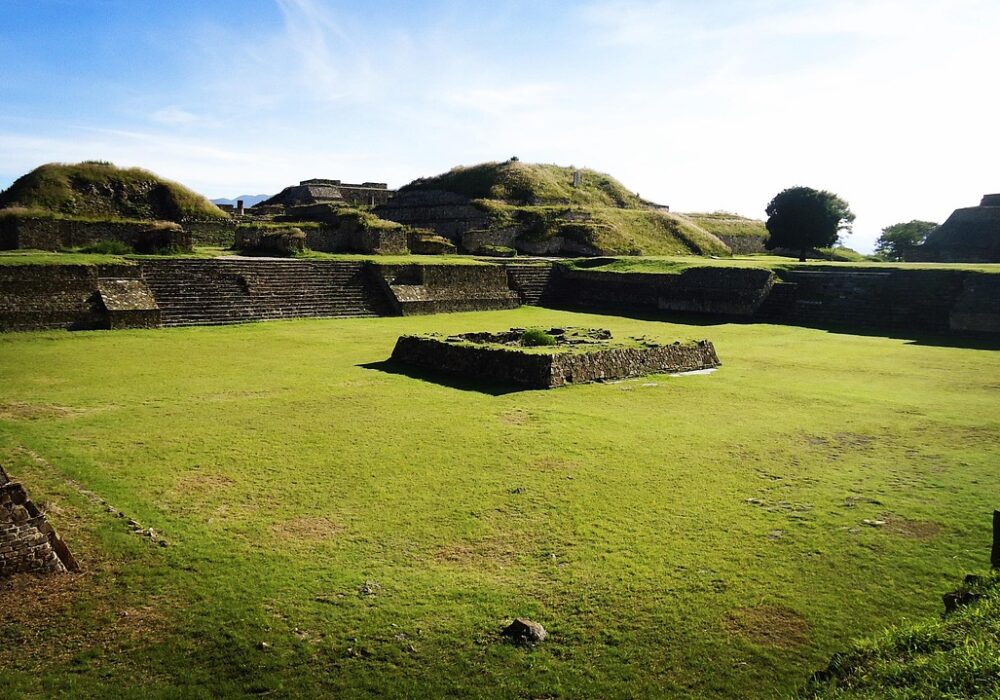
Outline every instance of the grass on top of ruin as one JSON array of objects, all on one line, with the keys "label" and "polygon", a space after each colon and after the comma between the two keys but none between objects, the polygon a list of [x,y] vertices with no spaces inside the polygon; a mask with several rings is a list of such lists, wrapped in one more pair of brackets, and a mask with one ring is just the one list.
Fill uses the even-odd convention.
[{"label": "grass on top of ruin", "polygon": [[738,255],[726,257],[716,257],[679,255],[675,256],[627,256],[571,259],[565,262],[572,268],[613,273],[679,273],[695,267],[715,267],[753,269],[809,269],[824,268],[840,270],[876,270],[880,269],[903,270],[960,270],[1000,274],[1000,263],[919,263],[862,261],[854,262],[840,262],[825,260],[812,260],[802,263],[794,258],[771,255]]},{"label": "grass on top of ruin", "polygon": [[[43,332],[0,335],[0,464],[26,487],[86,569],[80,576],[0,583],[0,687],[5,697],[603,697],[767,698],[794,694],[836,652],[888,625],[940,614],[941,595],[987,565],[1000,445],[1000,353],[989,349],[762,324],[691,325],[528,308],[508,311],[378,319],[301,320],[226,326],[104,332]],[[420,379],[385,364],[399,334],[579,326],[662,340],[701,336],[712,340],[724,365],[712,375],[644,378],[539,391]],[[542,623],[550,636],[533,650],[502,642],[499,629],[519,615]]]}]

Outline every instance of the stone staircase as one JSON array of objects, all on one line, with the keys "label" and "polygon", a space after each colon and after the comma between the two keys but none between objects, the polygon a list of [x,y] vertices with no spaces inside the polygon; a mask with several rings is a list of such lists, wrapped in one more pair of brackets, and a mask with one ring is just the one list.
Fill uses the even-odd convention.
[{"label": "stone staircase", "polygon": [[553,269],[552,263],[532,264],[523,264],[511,263],[505,265],[507,272],[510,287],[520,296],[523,304],[539,306],[552,299],[551,288]]},{"label": "stone staircase", "polygon": [[338,261],[306,261],[271,259],[150,260],[142,263],[143,275],[156,300],[164,326],[191,325],[214,325],[302,317],[372,317],[390,314],[390,308],[362,262]]}]

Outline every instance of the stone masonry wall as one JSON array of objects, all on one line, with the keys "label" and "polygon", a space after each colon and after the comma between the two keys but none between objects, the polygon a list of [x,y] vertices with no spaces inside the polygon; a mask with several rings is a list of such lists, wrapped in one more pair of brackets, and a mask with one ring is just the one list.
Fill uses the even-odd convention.
[{"label": "stone masonry wall", "polygon": [[51,574],[79,570],[78,565],[66,546],[46,520],[45,516],[29,499],[22,485],[11,481],[0,467],[0,578],[22,573],[41,574]]},{"label": "stone masonry wall", "polygon": [[751,316],[766,298],[774,282],[773,274],[768,269],[712,268],[693,268],[677,274],[613,273],[582,270],[560,270],[557,275],[555,301],[565,305],[599,308],[649,309],[740,316]]},{"label": "stone masonry wall", "polygon": [[100,279],[105,278],[141,280],[141,267],[128,265],[0,265],[0,331],[64,328],[68,329],[109,328],[108,313],[100,298]]},{"label": "stone masonry wall", "polygon": [[0,221],[0,249],[33,249],[54,251],[92,245],[105,241],[119,241],[139,252],[150,252],[157,249],[172,248],[180,250],[191,250],[192,244],[191,234],[186,230],[162,229],[155,228],[152,223],[139,222],[129,223],[106,221],[91,222],[78,220],[17,217],[6,217]]},{"label": "stone masonry wall", "polygon": [[698,370],[717,367],[720,363],[713,346],[709,341],[653,347],[614,347],[583,353],[531,353],[492,347],[450,343],[444,340],[417,336],[402,336],[398,340],[391,357],[394,362],[424,370],[463,378],[471,381],[518,385],[537,389],[558,387],[568,384],[620,379],[656,373]]}]

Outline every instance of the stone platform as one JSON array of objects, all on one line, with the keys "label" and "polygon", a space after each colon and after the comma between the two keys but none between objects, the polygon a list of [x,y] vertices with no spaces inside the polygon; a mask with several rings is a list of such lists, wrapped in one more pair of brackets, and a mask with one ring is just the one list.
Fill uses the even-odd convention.
[{"label": "stone platform", "polygon": [[513,329],[499,333],[470,333],[453,336],[403,336],[398,339],[391,357],[393,363],[414,368],[488,383],[511,384],[537,389],[552,388],[568,384],[607,381],[660,373],[674,373],[715,368],[721,364],[712,343],[707,340],[663,345],[637,337],[614,342],[609,331],[601,329],[557,328],[544,332],[556,341],[554,345],[537,347],[526,345],[524,329]]}]

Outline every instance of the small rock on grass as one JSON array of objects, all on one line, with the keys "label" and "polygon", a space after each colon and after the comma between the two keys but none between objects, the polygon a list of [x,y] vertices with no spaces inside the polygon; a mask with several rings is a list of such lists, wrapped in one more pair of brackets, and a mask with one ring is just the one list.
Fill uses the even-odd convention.
[{"label": "small rock on grass", "polygon": [[541,642],[549,635],[542,625],[526,618],[516,618],[511,624],[502,630],[501,635],[510,642],[519,646],[533,646]]}]

